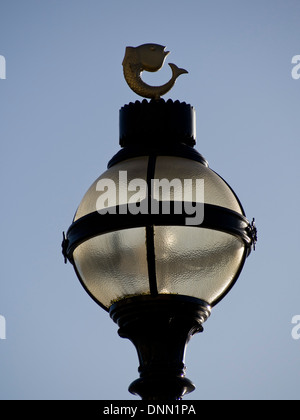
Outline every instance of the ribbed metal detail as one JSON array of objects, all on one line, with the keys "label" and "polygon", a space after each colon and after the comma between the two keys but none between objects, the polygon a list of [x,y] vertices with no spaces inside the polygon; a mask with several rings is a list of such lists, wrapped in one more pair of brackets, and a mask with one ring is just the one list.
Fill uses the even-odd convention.
[{"label": "ribbed metal detail", "polygon": [[196,143],[196,126],[195,109],[190,105],[183,102],[168,100],[159,99],[161,100],[151,100],[149,103],[147,100],[139,101],[126,105],[120,109],[120,116],[119,120],[120,124],[120,145],[123,147],[134,145],[152,146],[158,144],[172,145],[177,144],[185,144],[193,147]]}]

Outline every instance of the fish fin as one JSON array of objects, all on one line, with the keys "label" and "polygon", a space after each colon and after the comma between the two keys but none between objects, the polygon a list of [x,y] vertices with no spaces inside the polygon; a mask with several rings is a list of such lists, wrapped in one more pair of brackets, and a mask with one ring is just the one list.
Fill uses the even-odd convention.
[{"label": "fish fin", "polygon": [[172,63],[168,63],[172,70],[173,75],[176,79],[179,75],[183,74],[188,73],[188,71],[182,68],[177,67],[176,65]]}]

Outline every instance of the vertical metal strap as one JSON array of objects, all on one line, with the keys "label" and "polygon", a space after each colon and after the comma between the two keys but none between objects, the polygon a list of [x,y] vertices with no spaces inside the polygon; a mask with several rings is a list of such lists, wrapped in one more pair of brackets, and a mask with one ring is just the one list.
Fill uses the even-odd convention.
[{"label": "vertical metal strap", "polygon": [[[146,225],[146,248],[147,258],[148,272],[150,292],[152,296],[157,296],[158,294],[156,275],[155,249],[154,244],[154,229],[153,225]],[[152,193],[152,179],[154,179],[156,160],[156,155],[150,155],[149,157],[147,171],[147,179],[148,201],[148,209],[152,208],[151,207]]]}]

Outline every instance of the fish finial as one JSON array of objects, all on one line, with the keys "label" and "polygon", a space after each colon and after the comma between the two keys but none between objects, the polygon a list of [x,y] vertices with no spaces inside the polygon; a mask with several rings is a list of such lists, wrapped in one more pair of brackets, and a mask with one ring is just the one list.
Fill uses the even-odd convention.
[{"label": "fish finial", "polygon": [[167,47],[156,44],[144,44],[137,47],[126,47],[125,55],[122,63],[125,80],[133,91],[142,97],[154,99],[158,99],[169,91],[174,85],[177,79],[181,74],[188,73],[185,69],[179,68],[174,63],[168,63],[172,71],[172,77],[168,82],[160,86],[151,86],[145,83],[141,78],[141,73],[144,71],[155,72],[162,68],[166,57],[170,52],[164,50]]}]

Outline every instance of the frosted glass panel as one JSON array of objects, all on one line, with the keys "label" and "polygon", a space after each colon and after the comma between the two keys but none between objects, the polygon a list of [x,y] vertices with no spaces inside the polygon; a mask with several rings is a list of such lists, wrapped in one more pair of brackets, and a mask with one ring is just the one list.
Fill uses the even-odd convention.
[{"label": "frosted glass panel", "polygon": [[[131,199],[134,201],[145,198],[147,193],[146,188],[146,182],[141,182],[137,185],[137,180],[146,180],[147,174],[148,157],[138,157],[121,162],[115,165],[102,174],[91,186],[85,195],[80,204],[76,213],[75,220],[87,214],[97,211],[102,208],[126,203]],[[109,185],[109,187],[104,189],[105,185]]]},{"label": "frosted glass panel", "polygon": [[[186,199],[186,201],[198,201],[195,187],[198,179],[204,179],[204,202],[208,204],[212,204],[226,207],[237,212],[242,213],[240,206],[234,194],[225,182],[215,172],[198,162],[184,158],[176,157],[161,156],[157,158],[156,165],[155,178],[160,180],[165,178],[170,181],[180,178],[184,193],[188,197],[193,197],[190,200]],[[154,199],[168,200],[168,195],[170,194],[164,195],[163,189],[160,189],[159,194],[154,195]],[[184,187],[184,180],[192,180],[192,183],[186,182]],[[171,199],[174,200],[173,190],[171,190]],[[178,201],[178,196],[174,198]],[[189,189],[190,184],[193,187]],[[176,185],[175,181],[172,182]]]},{"label": "frosted glass panel", "polygon": [[156,269],[158,292],[163,294],[167,293],[193,296],[202,299],[211,304],[223,293],[230,284],[234,277],[239,267],[243,257],[244,246],[241,240],[231,235],[222,232],[199,228],[183,227],[173,226],[175,227],[155,226],[155,243]]},{"label": "frosted glass panel", "polygon": [[104,306],[109,307],[113,301],[136,294],[145,294],[149,293],[148,273],[146,257],[145,234],[145,228],[133,228],[109,233],[92,238],[78,246],[74,252],[74,256],[75,264],[86,287]]}]

